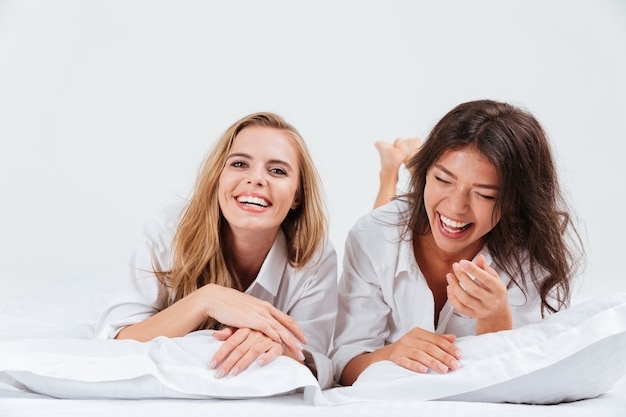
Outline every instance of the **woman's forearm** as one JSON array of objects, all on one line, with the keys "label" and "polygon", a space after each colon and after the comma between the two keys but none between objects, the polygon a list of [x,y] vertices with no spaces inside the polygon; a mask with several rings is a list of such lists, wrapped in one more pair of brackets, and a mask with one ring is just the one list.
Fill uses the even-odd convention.
[{"label": "woman's forearm", "polygon": [[356,356],[347,363],[342,372],[339,383],[346,386],[352,385],[363,371],[370,365],[375,362],[382,360],[379,356],[380,350],[374,352],[361,354]]},{"label": "woman's forearm", "polygon": [[117,334],[116,339],[132,339],[140,341],[149,341],[159,336],[174,337],[180,337],[198,329],[201,325],[207,319],[207,315],[202,295],[198,290],[145,320],[141,322],[125,327]]}]

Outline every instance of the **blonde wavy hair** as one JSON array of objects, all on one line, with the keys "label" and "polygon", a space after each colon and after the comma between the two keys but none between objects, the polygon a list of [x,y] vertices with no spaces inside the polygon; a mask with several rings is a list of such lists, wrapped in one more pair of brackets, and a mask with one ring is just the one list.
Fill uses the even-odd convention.
[{"label": "blonde wavy hair", "polygon": [[[258,126],[276,129],[286,134],[293,142],[299,156],[299,186],[297,191],[300,203],[298,207],[289,211],[281,226],[287,241],[289,263],[296,268],[300,268],[313,260],[317,250],[325,245],[328,225],[322,182],[303,138],[295,128],[278,115],[267,112],[260,112],[243,117],[226,130],[207,156],[200,170],[192,196],[182,217],[173,241],[171,269],[167,271],[154,270],[158,278],[170,289],[168,301],[168,306],[183,298],[204,285],[212,283],[226,287],[244,290],[227,259],[222,232],[226,221],[221,211],[218,201],[218,181],[235,138],[239,132],[248,127]],[[200,328],[215,328],[219,325],[214,319],[210,318]]]}]

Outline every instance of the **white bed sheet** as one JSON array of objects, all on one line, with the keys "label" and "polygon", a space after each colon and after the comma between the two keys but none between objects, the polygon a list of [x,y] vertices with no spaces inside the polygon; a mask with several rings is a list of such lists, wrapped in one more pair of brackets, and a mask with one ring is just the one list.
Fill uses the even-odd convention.
[{"label": "white bed sheet", "polygon": [[[58,399],[19,391],[0,385],[0,416],[110,416],[121,417],[141,415],[158,416],[183,415],[187,417],[212,415],[263,416],[331,416],[382,415],[387,417],[413,415],[466,416],[563,416],[626,417],[626,378],[622,378],[610,391],[596,398],[557,405],[535,405],[447,401],[381,401],[354,403],[328,407],[317,407],[305,402],[301,393],[273,397],[239,400],[199,399],[155,399],[133,400],[109,399],[78,400]],[[6,285],[0,297],[0,340],[20,338],[59,338],[86,334],[91,330],[84,324],[93,322],[106,303],[106,295],[114,285],[105,281],[82,281],[75,277],[50,277],[45,281],[31,279],[18,284]]]},{"label": "white bed sheet", "polygon": [[188,417],[225,416],[229,415],[240,416],[304,417],[309,416],[366,416],[405,417],[411,415],[418,416],[511,417],[520,416],[547,417],[551,416],[568,417],[590,416],[597,417],[624,417],[626,413],[626,384],[622,381],[612,391],[594,399],[556,405],[532,405],[445,401],[380,401],[368,403],[355,403],[329,407],[316,407],[304,402],[299,394],[261,399],[235,400],[176,400],[170,399],[152,400],[63,400],[23,395],[5,396],[0,390],[0,415],[14,417],[63,416],[123,417],[132,416],[169,417],[176,415]]}]

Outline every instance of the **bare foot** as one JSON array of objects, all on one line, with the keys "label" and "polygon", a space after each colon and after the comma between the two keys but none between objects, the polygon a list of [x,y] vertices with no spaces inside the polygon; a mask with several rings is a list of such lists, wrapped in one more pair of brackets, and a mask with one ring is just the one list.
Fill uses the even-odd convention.
[{"label": "bare foot", "polygon": [[405,156],[405,162],[412,157],[422,144],[422,140],[416,137],[415,138],[401,139],[399,138],[394,141],[393,146],[403,152]]},{"label": "bare foot", "polygon": [[403,150],[387,142],[383,141],[378,141],[374,143],[379,153],[381,164],[381,171],[388,172],[397,172],[399,168],[406,158],[405,154]]},{"label": "bare foot", "polygon": [[382,141],[375,142],[375,146],[379,152],[381,164],[379,190],[374,205],[375,208],[385,204],[392,200],[396,195],[396,187],[398,182],[399,172],[401,165],[414,155],[417,150],[421,146],[422,142],[419,138],[402,139],[398,138],[392,144]]}]

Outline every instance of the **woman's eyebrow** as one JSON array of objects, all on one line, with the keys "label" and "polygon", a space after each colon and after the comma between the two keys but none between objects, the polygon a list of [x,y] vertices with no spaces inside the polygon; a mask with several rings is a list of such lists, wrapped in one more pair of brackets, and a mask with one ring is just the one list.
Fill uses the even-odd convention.
[{"label": "woman's eyebrow", "polygon": [[491,189],[492,190],[499,191],[500,187],[499,186],[490,184],[474,183],[473,186],[479,188]]},{"label": "woman's eyebrow", "polygon": [[[477,183],[473,183],[472,185],[473,187],[489,189],[498,191],[501,188],[497,185],[489,184]],[[453,173],[440,164],[434,164],[433,166],[442,171],[446,174],[450,176],[455,179],[459,178]]]},{"label": "woman's eyebrow", "polygon": [[238,153],[232,153],[227,156],[227,160],[228,159],[235,157],[241,157],[249,159],[252,159],[252,156],[249,154],[244,153],[240,152],[236,152]]}]

